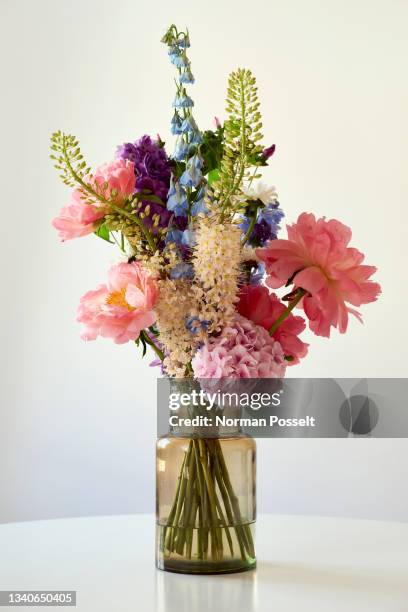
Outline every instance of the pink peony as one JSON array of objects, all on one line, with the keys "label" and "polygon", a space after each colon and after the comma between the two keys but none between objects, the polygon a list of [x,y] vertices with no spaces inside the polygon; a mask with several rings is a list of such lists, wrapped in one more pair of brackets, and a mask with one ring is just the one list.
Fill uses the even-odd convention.
[{"label": "pink peony", "polygon": [[323,218],[316,220],[313,214],[304,213],[299,216],[297,223],[287,227],[288,240],[277,239],[269,242],[265,248],[257,249],[257,256],[266,263],[267,284],[274,289],[293,282],[295,288],[302,288],[309,293],[301,301],[311,329],[317,335],[329,337],[331,326],[338,327],[341,333],[346,332],[349,312],[361,320],[359,312],[345,305],[359,306],[376,300],[380,292],[379,284],[368,280],[377,269],[372,266],[362,265],[365,256],[355,248],[347,247],[351,237],[351,229],[336,220],[327,221]]},{"label": "pink peony", "polygon": [[281,378],[285,375],[286,363],[281,345],[269,335],[267,331],[238,314],[233,325],[225,327],[219,336],[208,338],[204,344],[197,352],[192,361],[193,372],[196,378]]},{"label": "pink peony", "polygon": [[104,216],[106,212],[104,207],[90,204],[86,202],[81,191],[77,189],[72,193],[70,203],[61,209],[59,216],[53,219],[52,223],[53,227],[57,229],[61,240],[64,241],[74,238],[84,236],[94,232],[97,227],[98,223]]},{"label": "pink peony", "polygon": [[99,192],[106,198],[111,200],[117,204],[122,204],[135,190],[136,177],[134,171],[134,163],[128,160],[122,159],[118,159],[98,167],[93,176],[93,180],[97,187]]},{"label": "pink peony", "polygon": [[[286,308],[276,295],[269,292],[267,288],[263,286],[246,285],[241,288],[237,308],[238,312],[243,316],[269,331],[272,325]],[[279,342],[286,356],[292,357],[292,360],[288,362],[290,366],[299,363],[300,358],[306,356],[308,349],[308,345],[300,340],[298,336],[305,328],[305,320],[301,317],[290,314],[279,326],[273,334],[272,337]]]},{"label": "pink peony", "polygon": [[114,339],[118,345],[138,338],[141,330],[148,327],[154,323],[156,319],[153,309],[157,296],[157,286],[154,278],[150,273],[146,272],[138,262],[132,263],[122,263],[112,266],[108,273],[108,284],[99,286],[96,290],[88,292],[81,298],[78,313],[77,320],[85,326],[80,336],[85,340],[94,340],[98,335]]}]

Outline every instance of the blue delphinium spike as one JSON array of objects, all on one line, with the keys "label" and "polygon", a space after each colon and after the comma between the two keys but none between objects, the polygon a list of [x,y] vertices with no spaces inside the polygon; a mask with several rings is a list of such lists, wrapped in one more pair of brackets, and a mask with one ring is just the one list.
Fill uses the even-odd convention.
[{"label": "blue delphinium spike", "polygon": [[170,279],[192,279],[194,276],[194,269],[192,265],[184,262],[177,264],[171,269],[170,274]]},{"label": "blue delphinium spike", "polygon": [[195,201],[192,206],[190,211],[192,216],[195,216],[199,214],[207,214],[208,210],[204,200],[205,191],[205,187],[201,187],[196,196]]},{"label": "blue delphinium spike", "polygon": [[182,161],[187,157],[189,150],[189,146],[182,138],[178,138],[173,156],[176,161]]},{"label": "blue delphinium spike", "polygon": [[183,133],[191,133],[198,132],[198,127],[193,117],[191,115],[187,117],[182,121],[181,129]]},{"label": "blue delphinium spike", "polygon": [[171,243],[180,244],[182,243],[183,235],[183,231],[175,228],[169,228],[167,232],[165,238],[165,242],[166,244]]},{"label": "blue delphinium spike", "polygon": [[196,132],[191,133],[189,142],[190,142],[191,145],[198,145],[202,143],[203,141],[203,139],[201,133],[198,131],[194,131]]},{"label": "blue delphinium spike", "polygon": [[178,114],[176,110],[171,121],[171,133],[174,135],[178,135],[182,133],[182,123],[183,123],[181,118]]},{"label": "blue delphinium spike", "polygon": [[182,188],[179,183],[174,183],[172,178],[170,188],[168,193],[167,208],[168,210],[174,213],[176,217],[181,216],[186,214],[188,210],[188,202],[186,194]]},{"label": "blue delphinium spike", "polygon": [[186,66],[188,67],[184,68],[181,74],[179,79],[180,83],[187,84],[193,84],[195,81],[194,77],[191,71],[190,66]]},{"label": "blue delphinium spike", "polygon": [[194,202],[191,208],[191,216],[195,216],[199,214],[207,214],[208,210],[203,198],[199,200],[195,202]]},{"label": "blue delphinium spike", "polygon": [[178,42],[179,47],[184,48],[184,49],[190,47],[190,40],[188,32],[187,33],[179,39]]},{"label": "blue delphinium spike", "polygon": [[170,56],[172,64],[174,65],[178,68],[189,68],[190,63],[189,62],[188,58],[183,54],[171,54]]},{"label": "blue delphinium spike", "polygon": [[183,173],[180,178],[180,184],[186,187],[198,187],[202,179],[202,174],[201,169],[203,164],[201,159],[196,153],[188,160],[186,169]]},{"label": "blue delphinium spike", "polygon": [[189,68],[190,63],[184,51],[178,46],[173,46],[169,49],[168,53],[171,63],[177,67],[184,69]]},{"label": "blue delphinium spike", "polygon": [[196,242],[196,236],[194,230],[190,229],[187,229],[182,232],[181,244],[183,245],[191,248],[195,246]]},{"label": "blue delphinium spike", "polygon": [[177,95],[174,100],[173,103],[173,107],[178,108],[189,108],[194,106],[194,102],[193,101],[188,95],[184,94],[180,95]]}]

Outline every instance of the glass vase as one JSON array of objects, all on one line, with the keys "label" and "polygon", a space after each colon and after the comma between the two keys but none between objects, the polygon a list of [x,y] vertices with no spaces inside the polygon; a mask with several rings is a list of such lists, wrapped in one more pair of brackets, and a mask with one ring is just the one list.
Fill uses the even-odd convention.
[{"label": "glass vase", "polygon": [[256,442],[243,434],[238,429],[213,437],[207,437],[187,435],[183,431],[173,432],[157,440],[156,518],[156,562],[159,569],[175,572],[196,574],[227,573],[249,570],[255,567],[254,529],[256,516]]}]

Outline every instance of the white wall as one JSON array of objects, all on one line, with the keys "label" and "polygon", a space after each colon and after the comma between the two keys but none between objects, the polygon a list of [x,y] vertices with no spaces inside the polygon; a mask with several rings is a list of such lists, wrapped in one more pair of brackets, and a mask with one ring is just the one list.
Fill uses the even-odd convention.
[{"label": "white wall", "polygon": [[[78,336],[75,312],[80,295],[100,282],[116,253],[94,237],[60,245],[49,222],[69,196],[48,161],[48,136],[57,128],[76,133],[92,166],[110,159],[117,144],[148,132],[168,139],[174,74],[159,39],[170,22],[189,26],[192,37],[191,57],[197,82],[192,91],[199,125],[209,126],[214,115],[223,116],[226,77],[238,65],[252,68],[258,79],[264,116],[265,143],[277,143],[277,152],[265,179],[276,184],[289,221],[305,210],[340,219],[353,227],[355,245],[367,254],[367,262],[378,265],[384,295],[379,302],[364,309],[364,327],[352,320],[348,334],[330,339],[313,338],[309,358],[292,373],[297,376],[406,376],[407,325],[403,313],[406,304],[407,164],[407,2],[400,0],[284,0],[171,3],[164,0],[148,3],[135,0],[0,0],[1,119],[2,123],[0,149],[2,225],[1,291],[2,339],[0,450],[0,522],[77,515],[152,511],[154,494],[155,372],[141,361],[134,346],[118,347],[106,340],[85,345]],[[353,516],[407,520],[406,440],[268,440],[259,443],[259,506],[262,511]]]}]

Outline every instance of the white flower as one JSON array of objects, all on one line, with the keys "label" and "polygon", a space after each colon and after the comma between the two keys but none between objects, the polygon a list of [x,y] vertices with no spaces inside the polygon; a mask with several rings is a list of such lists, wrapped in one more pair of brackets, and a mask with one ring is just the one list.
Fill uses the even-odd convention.
[{"label": "white flower", "polygon": [[256,200],[258,199],[262,201],[265,206],[277,200],[278,195],[274,186],[268,186],[261,182],[260,183],[256,183],[254,187],[243,187],[243,192],[248,199]]}]

